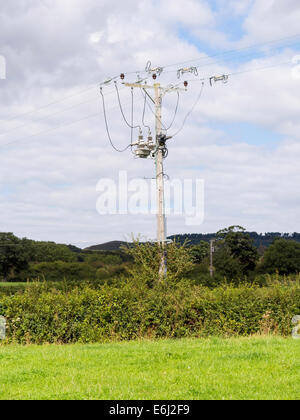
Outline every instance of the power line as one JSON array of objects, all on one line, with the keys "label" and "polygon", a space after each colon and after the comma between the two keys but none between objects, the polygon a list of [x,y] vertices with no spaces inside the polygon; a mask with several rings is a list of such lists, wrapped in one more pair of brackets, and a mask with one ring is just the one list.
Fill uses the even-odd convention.
[{"label": "power line", "polygon": [[[117,94],[118,101],[121,113],[124,120],[127,126],[132,129],[137,129],[137,128],[141,129],[141,128],[138,124],[137,126],[133,126],[133,122],[132,124],[128,123],[128,122],[125,116],[121,102],[119,92],[119,90],[117,86],[117,84],[115,81],[115,86]],[[133,102],[133,88],[131,91],[132,99],[132,104]],[[133,116],[133,108],[132,110],[132,118]]]},{"label": "power line", "polygon": [[[165,65],[162,69],[185,64],[193,62],[201,61],[220,56],[234,53],[242,51],[253,48],[261,47],[280,42],[294,39],[300,37],[300,33],[296,35],[292,36],[278,39],[262,43],[254,44],[253,45],[237,49],[234,49],[225,51],[204,57],[201,57],[193,59]],[[62,98],[39,107],[38,107],[31,111],[6,118],[6,122],[10,121],[30,115],[47,108],[58,103],[63,102],[71,98],[87,92],[94,89],[98,86],[95,85],[88,88]],[[124,75],[142,74],[147,73],[145,70],[138,70],[124,73]],[[105,85],[118,78],[120,76],[115,76],[101,83],[100,85]],[[208,63],[211,64],[216,64],[214,63]]]},{"label": "power line", "polygon": [[98,116],[99,118],[99,114],[98,113],[96,114],[91,114],[83,118],[67,123],[61,125],[32,135],[17,139],[10,142],[4,143],[5,144],[0,144],[0,148],[29,139],[54,131],[58,129],[63,128],[67,126],[72,125],[85,120],[97,117]]},{"label": "power line", "polygon": [[29,125],[34,124],[38,122],[43,121],[47,119],[62,113],[64,113],[81,105],[89,103],[98,101],[98,98],[95,99],[86,101],[80,103],[64,109],[53,113],[43,117],[39,118],[34,121],[31,121],[16,127],[4,132],[0,133],[0,137],[4,135],[8,134],[21,128],[23,128]]},{"label": "power line", "polygon": [[147,91],[143,89],[146,96],[146,103],[149,109],[154,116],[155,116],[156,120],[158,120],[161,124],[163,127],[165,131],[166,129],[166,127],[162,120],[157,116],[155,112],[152,108],[150,103],[148,102],[147,97],[149,97],[153,102],[153,100],[150,95],[146,92]]},{"label": "power line", "polygon": [[177,115],[179,105],[180,95],[178,90],[177,92],[177,102],[175,110],[173,119],[172,119],[171,123],[166,129],[166,131],[170,130],[174,123]]},{"label": "power line", "polygon": [[202,84],[201,89],[196,101],[192,107],[186,115],[184,119],[183,123],[181,127],[176,133],[171,136],[173,138],[179,134],[183,129],[185,125],[187,120],[194,110],[199,102],[202,96],[203,91],[204,87],[204,82],[202,82]]},{"label": "power line", "polygon": [[[253,53],[248,54],[229,58],[227,59],[222,59],[209,62],[201,65],[197,67],[198,70],[203,69],[204,67],[208,67],[221,63],[225,63],[223,62],[229,63],[235,60],[245,59],[253,56]],[[165,73],[165,74],[172,73],[176,73],[179,71],[177,70],[170,70],[166,72]],[[258,57],[252,57],[257,59],[258,59]],[[264,57],[259,57],[259,58],[263,58]]]},{"label": "power line", "polygon": [[145,128],[148,128],[149,132],[151,131],[151,128],[145,124],[145,114],[146,110],[147,98],[147,93],[145,90],[144,95],[144,103],[143,112],[142,119],[142,123]]},{"label": "power line", "polygon": [[171,64],[168,64],[163,67],[164,69],[167,68],[186,64],[204,60],[208,58],[212,58],[237,52],[243,51],[249,49],[266,46],[270,44],[272,44],[280,42],[291,39],[299,38],[300,34],[299,34],[292,36],[274,40],[262,43],[254,44],[250,46],[244,47],[238,49],[234,49],[225,51],[211,55],[206,56],[179,62]]},{"label": "power line", "polygon": [[[119,75],[111,78],[102,82],[99,84],[88,87],[90,88],[85,89],[73,94],[63,97],[62,98],[44,105],[38,107],[31,111],[29,111],[25,113],[15,115],[5,119],[5,122],[7,122],[27,116],[35,113],[43,109],[45,109],[51,106],[65,101],[69,99],[87,92],[97,88],[100,86],[106,85],[118,78],[119,78]],[[126,72],[125,75],[136,74],[139,72]]]},{"label": "power line", "polygon": [[[151,106],[147,100],[147,96],[153,101],[150,95],[144,90],[145,97],[143,94],[144,101],[145,99],[145,105],[146,103],[152,113],[160,123],[163,126],[164,130],[168,131],[173,125],[173,124],[175,121],[177,115],[179,104],[179,98],[180,100],[179,92],[177,92],[178,97],[177,98],[177,102],[175,110],[173,119],[169,127],[166,127],[166,126],[162,120],[157,116]],[[144,116],[145,109],[144,107],[144,111],[143,114]]]},{"label": "power line", "polygon": [[[63,128],[66,126],[72,125],[78,122],[91,118],[98,116],[98,114],[91,114],[81,119],[52,128],[29,136],[24,137],[2,144],[0,144],[0,148],[29,139],[54,131],[58,129]],[[230,73],[228,76],[233,76],[255,72],[274,68],[285,65],[290,64],[290,60],[285,62],[277,63],[273,65],[263,67],[254,69],[244,70],[237,72]],[[211,78],[207,77],[200,79],[192,79],[188,80],[189,83],[193,82],[194,83],[207,81]],[[147,100],[147,104],[150,110],[154,113],[148,101]],[[179,133],[175,133],[176,136]],[[181,84],[179,82],[178,86]],[[189,115],[185,118],[187,119]]]},{"label": "power line", "polygon": [[[232,76],[236,76],[242,74],[251,73],[253,72],[265,70],[275,68],[286,65],[291,64],[291,61],[284,61],[286,62],[277,63],[273,65],[270,65],[256,68],[252,69],[248,69],[239,71],[237,72],[233,72],[226,75],[230,77]],[[198,79],[190,79],[186,80],[190,83],[192,82],[194,83],[208,81],[210,80],[210,77],[204,77],[206,78]],[[177,84],[180,85],[180,84],[181,83]]]},{"label": "power line", "polygon": [[10,121],[30,115],[42,109],[44,109],[61,102],[67,101],[66,100],[79,95],[83,93],[85,93],[91,90],[96,88],[96,86],[93,86],[89,88],[81,91],[80,91],[77,93],[67,96],[55,101],[51,102],[47,104],[34,109],[34,110],[21,114],[16,115],[8,118],[8,119],[4,120],[7,122]]},{"label": "power line", "polygon": [[102,89],[102,86],[100,89],[100,93],[102,98],[103,110],[104,117],[106,129],[108,138],[113,149],[118,152],[120,153],[124,152],[129,148],[133,145],[131,144],[126,147],[127,148],[122,149],[118,149],[114,144],[111,137],[109,129],[107,117],[106,110],[105,101]]},{"label": "power line", "polygon": [[[89,103],[95,102],[99,100],[98,97],[97,98],[86,101],[73,105],[70,107],[64,109],[45,116],[38,119],[37,120],[28,122],[22,125],[16,127],[12,129],[2,133],[0,133],[0,137],[4,135],[17,130],[18,129],[25,127],[29,125],[35,124],[37,122],[43,121],[48,119],[52,117],[66,112],[79,106]],[[113,93],[113,91],[110,91],[105,94],[108,95],[109,95]]]}]

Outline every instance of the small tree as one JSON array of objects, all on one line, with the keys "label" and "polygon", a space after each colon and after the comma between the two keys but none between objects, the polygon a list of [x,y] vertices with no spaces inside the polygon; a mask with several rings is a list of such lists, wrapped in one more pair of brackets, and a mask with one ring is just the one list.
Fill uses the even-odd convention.
[{"label": "small tree", "polygon": [[[133,258],[134,264],[132,268],[129,271],[135,283],[147,285],[148,287],[152,287],[160,282],[159,274],[159,270],[161,258],[161,245],[154,243],[141,243],[137,240],[134,240],[133,246],[123,247],[124,251]],[[177,282],[186,274],[194,269],[194,258],[190,250],[186,245],[180,246],[175,242],[166,245],[165,250],[167,257],[167,274],[165,280],[168,284],[173,284]]]}]

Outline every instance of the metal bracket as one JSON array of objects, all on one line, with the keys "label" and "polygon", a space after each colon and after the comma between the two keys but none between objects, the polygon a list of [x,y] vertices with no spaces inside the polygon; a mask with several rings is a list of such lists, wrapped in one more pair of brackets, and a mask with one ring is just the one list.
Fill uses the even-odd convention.
[{"label": "metal bracket", "polygon": [[226,74],[219,76],[214,76],[209,79],[210,80],[210,84],[212,87],[212,82],[216,83],[220,81],[223,81],[224,84],[228,83],[229,77],[229,75],[224,75]]}]

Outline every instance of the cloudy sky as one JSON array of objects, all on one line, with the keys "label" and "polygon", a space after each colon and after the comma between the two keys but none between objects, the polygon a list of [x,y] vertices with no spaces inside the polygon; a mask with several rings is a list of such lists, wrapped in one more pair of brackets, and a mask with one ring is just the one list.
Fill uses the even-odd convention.
[{"label": "cloudy sky", "polygon": [[[178,113],[173,130],[178,129],[201,89],[199,79],[221,74],[232,74],[228,84],[219,83],[211,87],[206,79],[200,102],[181,133],[169,144],[169,158],[165,161],[166,173],[173,179],[197,178],[205,180],[205,218],[202,226],[185,226],[185,217],[171,216],[168,221],[168,233],[211,232],[233,224],[243,225],[247,230],[289,232],[300,231],[299,161],[300,157],[300,71],[296,64],[300,61],[300,5],[298,0],[185,0],[126,0],[12,0],[0,4],[0,56],[6,60],[6,79],[0,79],[0,231],[10,231],[19,236],[75,244],[82,247],[110,240],[128,238],[131,233],[144,235],[151,238],[155,237],[155,217],[142,215],[99,215],[96,210],[98,180],[105,178],[118,179],[119,170],[127,170],[129,179],[154,176],[154,162],[134,159],[130,151],[120,154],[112,150],[106,135],[99,93],[99,83],[122,72],[133,73],[126,76],[128,81],[135,81],[149,59],[154,66],[166,66],[160,82],[167,85],[177,83],[177,71],[187,60],[191,66],[198,66],[199,77],[187,76],[191,81],[188,92],[181,93]],[[130,141],[130,130],[122,121],[113,84],[104,88],[112,138],[118,147],[125,147]],[[163,119],[168,125],[176,104],[176,94],[172,93],[165,100]],[[139,92],[135,94],[135,120],[140,123],[143,99]],[[121,97],[126,114],[130,118],[130,91],[122,88]],[[147,123],[154,122],[150,111],[146,113]]]}]

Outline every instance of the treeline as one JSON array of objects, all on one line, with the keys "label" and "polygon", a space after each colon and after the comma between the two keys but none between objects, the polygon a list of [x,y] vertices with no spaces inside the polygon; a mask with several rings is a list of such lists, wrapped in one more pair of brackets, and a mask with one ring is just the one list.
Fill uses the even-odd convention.
[{"label": "treeline", "polygon": [[0,233],[0,281],[5,282],[15,282],[38,281],[60,282],[64,280],[76,282],[85,281],[103,281],[108,278],[124,273],[130,259],[126,254],[120,251],[111,251],[95,252],[87,250],[83,250],[72,245],[57,244],[53,242],[41,242],[30,240],[25,238],[21,239],[10,233]]},{"label": "treeline", "polygon": [[[279,239],[292,240],[300,243],[300,233],[279,233],[281,232],[262,233],[260,234],[256,232],[245,232],[250,238],[253,242],[254,246],[259,249],[262,250],[268,247],[273,243],[275,239]],[[185,234],[175,235],[168,237],[168,239],[175,240],[182,244],[188,241],[192,245],[199,245],[202,241],[206,242],[210,242],[212,240],[216,239],[216,233],[209,233],[207,234]]]},{"label": "treeline", "polygon": [[[299,242],[277,238],[261,257],[250,236],[240,226],[233,226],[216,233],[214,247],[214,276],[209,276],[209,244],[203,241],[195,246],[180,246],[174,241],[163,248],[158,244],[134,242],[131,246],[117,253],[73,251],[67,246],[48,243],[40,243],[19,239],[7,234],[7,244],[1,248],[0,268],[9,263],[11,271],[7,275],[14,279],[20,269],[19,274],[40,270],[46,281],[37,281],[27,284],[22,291],[10,293],[0,292],[0,315],[7,319],[7,342],[27,343],[49,343],[100,342],[114,340],[128,340],[142,338],[166,338],[220,336],[249,336],[255,334],[279,334],[285,336],[291,335],[293,317],[300,314],[300,246]],[[168,269],[166,273],[159,273],[163,251],[167,255]],[[68,261],[53,261],[58,258],[64,258]]]},{"label": "treeline", "polygon": [[[153,281],[158,274],[161,255],[154,244],[148,243],[140,245],[136,243],[117,251],[101,251],[83,250],[71,245],[58,244],[51,242],[40,242],[18,238],[11,233],[0,233],[0,282],[7,283],[21,283],[34,281],[61,282],[65,281],[74,283],[87,282],[97,284],[115,284],[135,275],[137,279],[145,270],[148,283]],[[292,275],[300,273],[300,243],[295,240],[297,234],[291,236],[272,234],[272,243],[266,248],[258,248],[252,236],[239,226],[232,226],[218,232],[195,244],[190,240],[189,236],[176,237],[166,248],[168,268],[168,273],[177,272],[188,278],[191,284],[212,287],[217,287],[225,282],[236,284],[254,282],[262,286],[266,284],[268,274],[277,274],[283,276]],[[210,245],[207,239],[213,239],[213,267],[210,266]],[[185,244],[181,244],[185,237]],[[213,277],[209,274],[213,270]]]},{"label": "treeline", "polygon": [[273,274],[277,273],[283,276],[292,274],[296,274],[300,272],[300,243],[290,238],[274,236],[271,245],[263,250],[257,248],[250,234],[245,231],[245,229],[239,226],[232,226],[215,233],[213,240],[213,252],[212,256],[213,264],[212,268],[214,274],[212,278],[208,276],[207,272],[210,265],[210,246],[208,242],[202,241],[197,245],[191,246],[191,250],[195,257],[198,263],[193,276],[198,272],[198,277],[202,277],[202,284],[206,278],[206,285],[219,285],[225,277],[229,282],[237,283],[253,281],[265,284],[266,274]]}]

